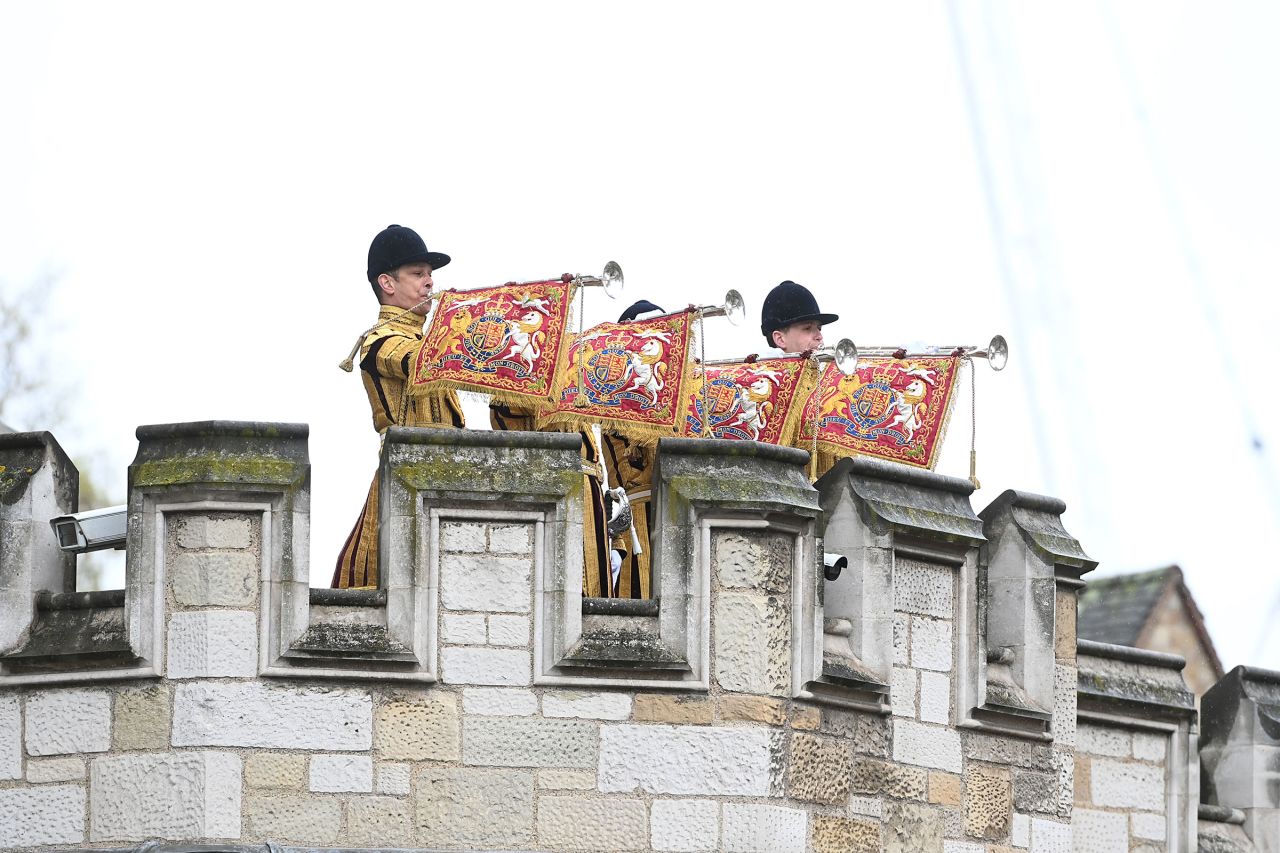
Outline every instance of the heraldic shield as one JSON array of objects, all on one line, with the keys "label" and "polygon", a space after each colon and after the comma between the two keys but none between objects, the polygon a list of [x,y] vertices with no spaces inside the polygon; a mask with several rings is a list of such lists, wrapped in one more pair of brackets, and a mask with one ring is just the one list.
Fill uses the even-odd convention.
[{"label": "heraldic shield", "polygon": [[689,310],[640,321],[601,324],[588,330],[568,346],[568,355],[558,373],[551,409],[539,419],[540,425],[564,425],[581,427],[596,423],[617,423],[633,435],[658,437],[679,435],[691,376],[692,315]]},{"label": "heraldic shield", "polygon": [[567,327],[573,285],[558,279],[467,291],[451,291],[442,293],[421,347],[414,360],[409,385],[410,394],[421,395],[434,388],[458,388],[488,393],[501,401],[545,406],[551,395],[556,372],[568,342]]},{"label": "heraldic shield", "polygon": [[706,368],[706,405],[709,415],[704,416],[703,376],[696,370],[687,398],[682,434],[691,437],[708,436],[723,439],[782,443],[785,436],[792,434],[802,406],[796,401],[804,371],[813,369],[809,360],[797,357],[742,362],[709,363]]},{"label": "heraldic shield", "polygon": [[832,362],[823,365],[818,389],[806,399],[797,425],[801,446],[808,448],[813,441],[816,420],[818,448],[842,455],[867,455],[928,469],[934,469],[954,402],[954,391],[961,361],[957,356],[940,357],[870,358],[860,360],[855,374],[845,377]]}]

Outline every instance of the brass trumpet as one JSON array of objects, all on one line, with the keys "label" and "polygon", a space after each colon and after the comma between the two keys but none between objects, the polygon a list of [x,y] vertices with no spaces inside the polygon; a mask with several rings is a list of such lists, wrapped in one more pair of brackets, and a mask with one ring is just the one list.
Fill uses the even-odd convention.
[{"label": "brass trumpet", "polygon": [[932,357],[956,355],[966,358],[985,358],[993,371],[1002,371],[1008,362],[1009,349],[1006,339],[998,334],[993,337],[985,348],[967,345],[947,346],[927,346],[920,352],[908,352],[905,348],[887,347],[869,347],[857,349],[856,353],[861,356],[882,357],[899,357],[924,356]]},{"label": "brass trumpet", "polygon": [[736,326],[741,324],[746,319],[746,308],[745,301],[739,292],[735,289],[731,289],[726,292],[724,304],[716,306],[698,306],[693,309],[701,318],[722,316],[726,318],[730,324]]},{"label": "brass trumpet", "polygon": [[605,266],[600,276],[594,276],[576,275],[572,276],[572,282],[581,287],[589,287],[598,286],[603,288],[606,295],[612,299],[616,299],[624,289],[624,277],[620,265],[613,261],[609,261]]},{"label": "brass trumpet", "polygon": [[819,348],[811,353],[811,358],[818,362],[833,361],[844,376],[849,376],[855,373],[857,368],[860,352],[852,340],[845,338],[838,341],[835,345]]}]

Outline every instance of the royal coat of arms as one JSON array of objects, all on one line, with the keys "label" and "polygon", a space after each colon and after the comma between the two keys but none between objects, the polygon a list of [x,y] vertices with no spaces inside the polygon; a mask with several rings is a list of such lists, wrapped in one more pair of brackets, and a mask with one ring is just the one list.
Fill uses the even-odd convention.
[{"label": "royal coat of arms", "polygon": [[546,424],[579,425],[614,422],[633,434],[678,435],[690,378],[691,315],[687,311],[639,321],[601,324],[583,333],[568,346],[568,356],[560,370],[551,409],[541,421]]},{"label": "royal coat of arms", "polygon": [[810,448],[817,428],[817,446],[844,455],[864,454],[929,469],[934,468],[954,400],[954,390],[960,359],[956,357],[909,357],[904,359],[872,358],[860,360],[855,374],[845,377],[830,362],[824,366],[817,387],[805,402],[798,426],[799,446]]},{"label": "royal coat of arms", "polygon": [[463,388],[493,394],[495,398],[544,404],[550,396],[558,362],[567,341],[566,328],[572,285],[558,279],[469,291],[443,292],[411,372],[410,393],[424,393],[427,389],[445,387]]},{"label": "royal coat of arms", "polygon": [[797,357],[706,365],[705,375],[697,369],[687,398],[683,435],[695,437],[707,435],[715,438],[780,443],[791,430],[794,418],[799,415],[800,406],[796,403],[798,387],[808,361]]}]

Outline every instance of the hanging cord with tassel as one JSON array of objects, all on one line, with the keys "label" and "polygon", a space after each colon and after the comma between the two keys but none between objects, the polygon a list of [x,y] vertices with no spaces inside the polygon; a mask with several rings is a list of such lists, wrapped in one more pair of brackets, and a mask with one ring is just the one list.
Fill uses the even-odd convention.
[{"label": "hanging cord with tassel", "polygon": [[704,320],[702,312],[698,311],[698,317],[697,332],[699,340],[701,360],[700,364],[702,383],[701,395],[702,399],[702,437],[709,437],[713,435],[710,422],[711,414],[708,404],[708,375],[705,348]]},{"label": "hanging cord with tassel", "polygon": [[424,300],[392,317],[380,321],[361,333],[347,358],[340,362],[338,366],[342,370],[349,373],[354,370],[354,359],[361,348],[367,336],[383,326],[396,321],[435,299],[437,294],[433,293]]},{"label": "hanging cord with tassel", "polygon": [[970,469],[969,479],[975,489],[980,489],[981,485],[976,473],[976,365],[973,359],[964,357],[963,361],[967,363],[970,369],[971,391],[971,436]]},{"label": "hanging cord with tassel", "polygon": [[811,445],[811,454],[810,477],[811,483],[815,483],[818,478],[817,470],[818,466],[818,435],[823,392],[823,382],[826,372],[824,363],[815,361],[819,372],[814,399],[815,403],[815,408],[813,428],[813,435]]}]

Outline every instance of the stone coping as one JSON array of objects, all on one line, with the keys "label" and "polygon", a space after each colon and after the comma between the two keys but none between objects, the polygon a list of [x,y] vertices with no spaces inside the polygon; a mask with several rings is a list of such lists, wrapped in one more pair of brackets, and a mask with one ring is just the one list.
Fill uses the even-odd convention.
[{"label": "stone coping", "polygon": [[659,615],[660,605],[657,599],[637,599],[615,598],[583,597],[583,615],[615,615],[655,617]]},{"label": "stone coping", "polygon": [[138,426],[135,433],[137,440],[202,437],[219,437],[228,436],[250,438],[306,439],[309,435],[309,425],[304,423],[282,423],[247,421],[212,420],[206,421],[145,425]]},{"label": "stone coping", "polygon": [[432,445],[482,447],[515,447],[553,450],[578,449],[582,441],[577,432],[569,433],[517,431],[487,431],[391,426],[384,435],[387,442],[406,445]]},{"label": "stone coping", "polygon": [[971,495],[975,490],[973,485],[969,480],[945,475],[899,463],[859,456],[839,461],[836,467],[843,465],[852,474],[897,482],[907,485],[916,486],[935,491],[943,491],[965,496]]},{"label": "stone coping", "polygon": [[1242,810],[1234,808],[1200,803],[1198,807],[1198,817],[1201,821],[1241,825],[1245,824],[1246,816]]},{"label": "stone coping", "polygon": [[741,457],[777,461],[794,465],[806,465],[810,457],[808,452],[800,449],[760,442],[705,438],[663,438],[658,441],[659,454],[701,455],[727,457]]},{"label": "stone coping", "polygon": [[23,449],[30,448],[53,447],[61,449],[56,439],[50,431],[35,431],[33,432],[16,432],[0,433],[0,450]]},{"label": "stone coping", "polygon": [[383,589],[335,589],[310,587],[309,592],[309,601],[312,606],[325,606],[376,607],[385,606],[387,602],[387,591]]},{"label": "stone coping", "polygon": [[[1184,658],[1178,655],[1121,645],[1106,643],[1080,638],[1077,642],[1077,654],[1081,656],[1089,656],[1132,663],[1180,672],[1185,668],[1186,662]],[[1280,674],[1272,673],[1273,677],[1280,681]]]},{"label": "stone coping", "polygon": [[43,611],[59,611],[123,607],[125,603],[125,589],[120,589],[95,591],[58,593],[47,591],[40,592],[37,599],[37,609]]}]

